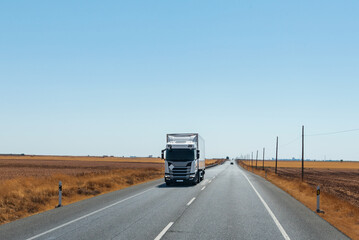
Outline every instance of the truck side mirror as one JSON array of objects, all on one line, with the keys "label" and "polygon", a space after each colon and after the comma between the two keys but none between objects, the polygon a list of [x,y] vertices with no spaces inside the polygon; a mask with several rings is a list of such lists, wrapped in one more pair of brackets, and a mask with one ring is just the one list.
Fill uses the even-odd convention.
[{"label": "truck side mirror", "polygon": [[200,157],[200,150],[197,150],[197,159],[201,158]]},{"label": "truck side mirror", "polygon": [[166,150],[161,150],[161,159],[164,159],[164,151]]}]

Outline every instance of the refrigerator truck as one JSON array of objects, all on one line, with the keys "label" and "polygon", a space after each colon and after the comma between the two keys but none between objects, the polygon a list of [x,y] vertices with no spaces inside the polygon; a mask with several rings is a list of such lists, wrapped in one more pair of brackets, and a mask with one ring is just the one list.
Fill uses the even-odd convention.
[{"label": "refrigerator truck", "polygon": [[175,134],[167,134],[166,139],[166,148],[162,152],[161,156],[165,163],[165,174],[164,179],[167,185],[174,183],[182,182],[196,184],[204,179],[205,171],[205,143],[202,137],[197,133],[179,133]]}]

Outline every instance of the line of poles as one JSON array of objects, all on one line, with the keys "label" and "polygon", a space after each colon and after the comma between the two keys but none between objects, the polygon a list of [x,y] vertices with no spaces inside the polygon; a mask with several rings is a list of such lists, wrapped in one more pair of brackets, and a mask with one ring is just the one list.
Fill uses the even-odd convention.
[{"label": "line of poles", "polygon": [[[256,151],[255,166],[254,165],[254,156],[252,151],[251,155],[248,154],[243,157],[243,159],[245,159],[249,160],[252,170],[253,171],[254,166],[257,170],[258,166],[258,156],[259,152],[258,150]],[[302,182],[304,179],[304,124],[302,127],[302,149],[301,168],[301,176]],[[278,150],[279,138],[277,135],[276,140],[276,148],[275,167],[275,174],[277,174],[278,164]],[[262,152],[263,156],[262,163],[262,170],[265,170],[265,148],[263,148]]]}]

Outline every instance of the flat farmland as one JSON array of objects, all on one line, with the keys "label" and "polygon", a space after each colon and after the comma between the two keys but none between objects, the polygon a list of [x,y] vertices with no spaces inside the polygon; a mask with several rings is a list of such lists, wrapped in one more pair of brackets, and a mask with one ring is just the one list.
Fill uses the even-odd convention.
[{"label": "flat farmland", "polygon": [[163,160],[156,158],[126,158],[104,157],[106,158],[98,157],[93,157],[49,156],[0,156],[0,180],[2,180],[25,177],[48,177],[57,174],[62,174],[74,176],[78,174],[95,173],[104,173],[112,170],[121,169],[145,169],[147,168],[162,169],[163,165]]},{"label": "flat farmland", "polygon": [[[338,161],[305,161],[304,163],[304,167],[307,168],[317,168],[336,169],[359,169],[359,162],[347,161],[340,162]],[[278,169],[279,168],[301,168],[301,161],[283,161],[279,160],[277,164]],[[265,160],[264,162],[264,166],[267,167],[275,167],[275,161],[271,160],[272,161]],[[257,163],[258,167],[262,167],[263,163],[260,159]],[[251,161],[250,160],[247,160],[243,161],[246,165],[251,165]],[[254,167],[256,163],[255,159],[253,162]]]},{"label": "flat farmland", "polygon": [[163,161],[162,159],[158,158],[136,157],[131,158],[127,157],[123,157],[103,156],[64,156],[42,155],[0,155],[0,160],[45,160],[49,161],[53,160],[57,161],[61,160],[66,161],[90,161],[121,162],[145,162],[162,163]]}]

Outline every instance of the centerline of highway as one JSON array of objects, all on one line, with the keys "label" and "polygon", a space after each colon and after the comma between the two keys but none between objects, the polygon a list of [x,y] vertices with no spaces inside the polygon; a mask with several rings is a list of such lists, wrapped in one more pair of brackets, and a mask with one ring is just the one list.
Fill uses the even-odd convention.
[{"label": "centerline of highway", "polygon": [[[170,222],[157,236],[154,240],[160,240],[170,228],[174,223],[175,222]],[[186,205],[188,206],[192,204],[196,198],[197,197],[193,197]],[[209,184],[213,180],[209,180],[208,182],[203,185],[205,185]],[[201,192],[202,191],[207,187],[205,186],[201,188]],[[211,178],[213,179],[216,177]]]},{"label": "centerline of highway", "polygon": [[194,196],[187,204],[188,207],[196,198]]},{"label": "centerline of highway", "polygon": [[168,230],[173,224],[175,222],[170,222],[160,233],[154,240],[160,240]]}]

